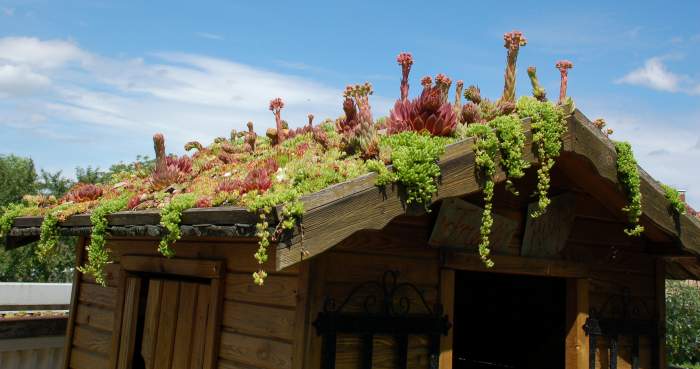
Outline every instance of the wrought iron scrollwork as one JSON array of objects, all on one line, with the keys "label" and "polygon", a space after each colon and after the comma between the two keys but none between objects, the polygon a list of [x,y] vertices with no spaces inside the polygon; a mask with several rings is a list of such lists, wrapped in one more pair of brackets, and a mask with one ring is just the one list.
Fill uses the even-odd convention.
[{"label": "wrought iron scrollwork", "polygon": [[658,330],[658,321],[651,310],[647,307],[643,300],[632,297],[629,288],[624,288],[620,294],[609,297],[599,309],[591,308],[589,316],[584,325],[583,329],[589,337],[589,369],[595,369],[595,358],[599,337],[609,338],[610,346],[610,369],[617,369],[618,341],[621,336],[626,336],[632,338],[632,356],[631,361],[632,369],[639,369],[639,341],[641,336],[647,336],[651,338],[652,344],[652,368],[658,368],[658,347],[659,343]]},{"label": "wrought iron scrollwork", "polygon": [[[336,339],[338,333],[357,335],[362,338],[362,369],[370,369],[372,364],[373,339],[375,335],[394,335],[397,349],[396,356],[398,368],[407,368],[408,335],[424,335],[429,337],[429,369],[437,369],[439,350],[439,337],[446,334],[452,325],[438,303],[432,308],[420,290],[414,284],[398,282],[399,273],[395,271],[388,271],[383,274],[381,281],[371,281],[359,284],[338,305],[335,299],[327,297],[322,310],[313,324],[318,334],[323,337],[322,350],[322,369],[333,369],[335,365]],[[346,311],[353,301],[361,300],[361,311]]]}]

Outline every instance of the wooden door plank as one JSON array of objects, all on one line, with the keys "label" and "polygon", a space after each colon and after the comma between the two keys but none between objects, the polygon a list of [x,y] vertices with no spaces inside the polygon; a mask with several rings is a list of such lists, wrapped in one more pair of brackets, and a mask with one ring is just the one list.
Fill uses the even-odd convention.
[{"label": "wooden door plank", "polygon": [[179,301],[179,297],[180,283],[176,281],[167,280],[163,282],[163,288],[156,345],[154,369],[170,369],[172,361],[173,349]]},{"label": "wooden door plank", "polygon": [[118,369],[131,369],[134,355],[135,343],[135,339],[137,334],[138,312],[139,312],[140,296],[142,281],[141,277],[130,277],[126,280],[124,305],[122,317],[122,327],[119,347],[118,364]]},{"label": "wooden door plank", "polygon": [[204,353],[206,330],[208,318],[211,286],[202,284],[198,286],[197,297],[194,318],[195,324],[192,333],[192,337],[191,348],[192,352],[191,357],[191,369],[200,369],[203,367],[204,359]]},{"label": "wooden door plank", "polygon": [[[71,352],[75,322],[77,314],[78,298],[80,294],[81,280],[81,274],[76,268],[74,272],[71,296],[71,300],[70,313],[67,325],[66,338],[63,351],[64,357],[62,365],[62,368],[68,369],[70,364]],[[76,259],[76,265],[81,265],[84,261],[84,255],[86,243],[87,242],[85,237],[79,237],[75,245]]]},{"label": "wooden door plank", "polygon": [[177,317],[172,369],[186,369],[190,368],[192,333],[194,327],[198,284],[196,283],[182,282],[180,286],[180,300]]},{"label": "wooden door plank", "polygon": [[203,369],[214,369],[218,357],[221,327],[223,304],[224,286],[223,279],[212,279],[210,286],[209,306],[208,317],[206,326]]},{"label": "wooden door plank", "polygon": [[[440,290],[440,299],[445,313],[451,321],[454,319],[455,276],[455,270],[444,269],[441,271]],[[439,368],[442,369],[452,369],[453,365],[453,329],[450,329],[447,336],[440,336],[440,345]]]},{"label": "wooden door plank", "polygon": [[147,302],[144,320],[144,325],[142,337],[141,354],[145,364],[145,369],[153,369],[154,365],[154,359],[160,312],[163,284],[163,280],[151,279],[149,283]]},{"label": "wooden door plank", "polygon": [[589,312],[589,283],[588,279],[580,278],[567,279],[566,304],[567,335],[565,341],[565,369],[589,369],[589,340],[583,329],[585,323]]}]

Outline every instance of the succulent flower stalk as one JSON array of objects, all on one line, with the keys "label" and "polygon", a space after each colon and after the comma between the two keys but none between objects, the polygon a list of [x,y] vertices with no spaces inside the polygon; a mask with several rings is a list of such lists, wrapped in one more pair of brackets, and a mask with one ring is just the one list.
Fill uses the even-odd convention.
[{"label": "succulent flower stalk", "polygon": [[479,86],[471,85],[465,90],[464,95],[464,97],[475,104],[480,104],[482,100],[480,94],[480,89],[477,87]]},{"label": "succulent flower stalk", "polygon": [[464,84],[463,80],[458,80],[456,83],[455,96],[455,100],[453,106],[454,111],[457,116],[459,121],[461,121],[460,116],[461,118],[462,106],[462,96]]},{"label": "succulent flower stalk", "polygon": [[284,104],[281,98],[276,98],[272,100],[271,99],[269,108],[273,113],[275,117],[276,127],[276,143],[280,144],[284,141],[286,137],[285,130],[283,122],[281,118],[281,111],[284,106]]},{"label": "succulent flower stalk", "polygon": [[435,79],[436,87],[440,90],[441,94],[441,101],[443,104],[448,102],[449,89],[452,82],[450,78],[443,74],[438,74]]},{"label": "succulent flower stalk", "polygon": [[559,104],[565,104],[566,100],[567,87],[568,83],[568,69],[573,68],[573,63],[568,60],[561,60],[556,63],[556,67],[560,72],[560,85]]},{"label": "succulent flower stalk", "polygon": [[533,91],[532,90],[533,97],[540,101],[546,101],[546,92],[544,88],[540,84],[537,77],[536,73],[536,69],[534,66],[530,66],[527,71],[529,77],[531,82]]},{"label": "succulent flower stalk", "polygon": [[519,47],[527,45],[527,40],[520,31],[513,31],[504,34],[504,46],[507,50],[507,67],[505,73],[505,81],[503,95],[500,100],[506,101],[515,102],[516,67],[517,57],[518,57]]},{"label": "succulent flower stalk", "polygon": [[167,166],[166,161],[165,147],[164,136],[160,133],[156,133],[153,137],[155,156],[156,154],[156,161],[155,172],[158,173],[164,172]]},{"label": "succulent flower stalk", "polygon": [[422,85],[424,89],[428,88],[432,86],[432,78],[429,76],[424,76],[421,80],[421,85]]},{"label": "succulent flower stalk", "polygon": [[254,122],[250,121],[247,124],[248,132],[244,135],[245,148],[247,151],[252,152],[255,150],[255,146],[257,138],[257,134],[254,131],[253,127],[253,123]]},{"label": "succulent flower stalk", "polygon": [[408,80],[410,72],[411,67],[413,63],[413,59],[410,53],[403,52],[398,55],[397,60],[398,64],[401,65],[402,71],[401,87],[400,88],[401,96],[401,100],[403,101],[408,99],[409,88],[409,84]]}]

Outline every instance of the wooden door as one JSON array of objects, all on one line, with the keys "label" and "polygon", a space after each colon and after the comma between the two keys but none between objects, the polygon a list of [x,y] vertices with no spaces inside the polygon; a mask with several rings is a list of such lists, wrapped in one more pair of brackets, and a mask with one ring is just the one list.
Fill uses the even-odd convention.
[{"label": "wooden door", "polygon": [[191,259],[169,259],[165,258],[127,255],[122,257],[123,278],[120,291],[121,309],[115,323],[111,369],[212,369],[216,367],[219,343],[219,330],[222,311],[224,266],[222,261]]},{"label": "wooden door", "polygon": [[148,283],[148,292],[141,336],[141,346],[136,361],[143,360],[144,369],[199,369],[203,367],[205,347],[205,337],[207,322],[209,318],[210,288],[209,284],[172,280],[150,279]]}]

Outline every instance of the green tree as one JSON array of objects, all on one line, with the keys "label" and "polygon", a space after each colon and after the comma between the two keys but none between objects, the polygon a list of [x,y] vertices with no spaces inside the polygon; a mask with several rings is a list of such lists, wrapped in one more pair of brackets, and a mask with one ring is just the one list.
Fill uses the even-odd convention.
[{"label": "green tree", "polygon": [[666,315],[667,319],[666,340],[669,358],[669,363],[700,363],[700,286],[691,284],[685,281],[674,281],[668,280],[666,283]]},{"label": "green tree", "polygon": [[13,203],[21,201],[22,197],[27,194],[32,194],[36,193],[37,187],[37,176],[33,161],[29,158],[24,158],[13,155],[0,155],[0,207]]},{"label": "green tree", "polygon": [[108,182],[111,176],[111,173],[103,171],[101,171],[99,167],[94,167],[89,166],[85,168],[80,167],[76,167],[76,177],[78,182],[83,183],[90,183],[95,184],[104,183]]},{"label": "green tree", "polygon": [[[63,237],[57,246],[55,254],[45,263],[40,262],[36,254],[37,246],[36,242],[9,251],[5,247],[0,248],[0,281],[37,282],[70,282],[75,262],[74,251],[75,237]],[[71,187],[72,181],[63,177],[60,171],[53,173],[42,170],[40,180],[37,176],[33,161],[28,158],[24,158],[12,155],[0,156],[0,212],[4,211],[2,206],[21,201],[23,196],[29,194],[36,194],[38,190],[45,194],[60,197]],[[5,242],[1,239],[0,246]]]},{"label": "green tree", "polygon": [[36,256],[38,246],[36,242],[11,250],[0,248],[0,282],[70,282],[72,277],[75,264],[74,245],[76,241],[74,237],[67,237],[62,239],[58,244],[54,254],[48,261],[41,263]]},{"label": "green tree", "polygon": [[69,179],[62,176],[62,171],[58,171],[54,173],[49,172],[42,169],[40,173],[40,178],[38,183],[38,187],[40,191],[46,195],[52,195],[58,198],[62,197],[71,187],[74,183]]}]

